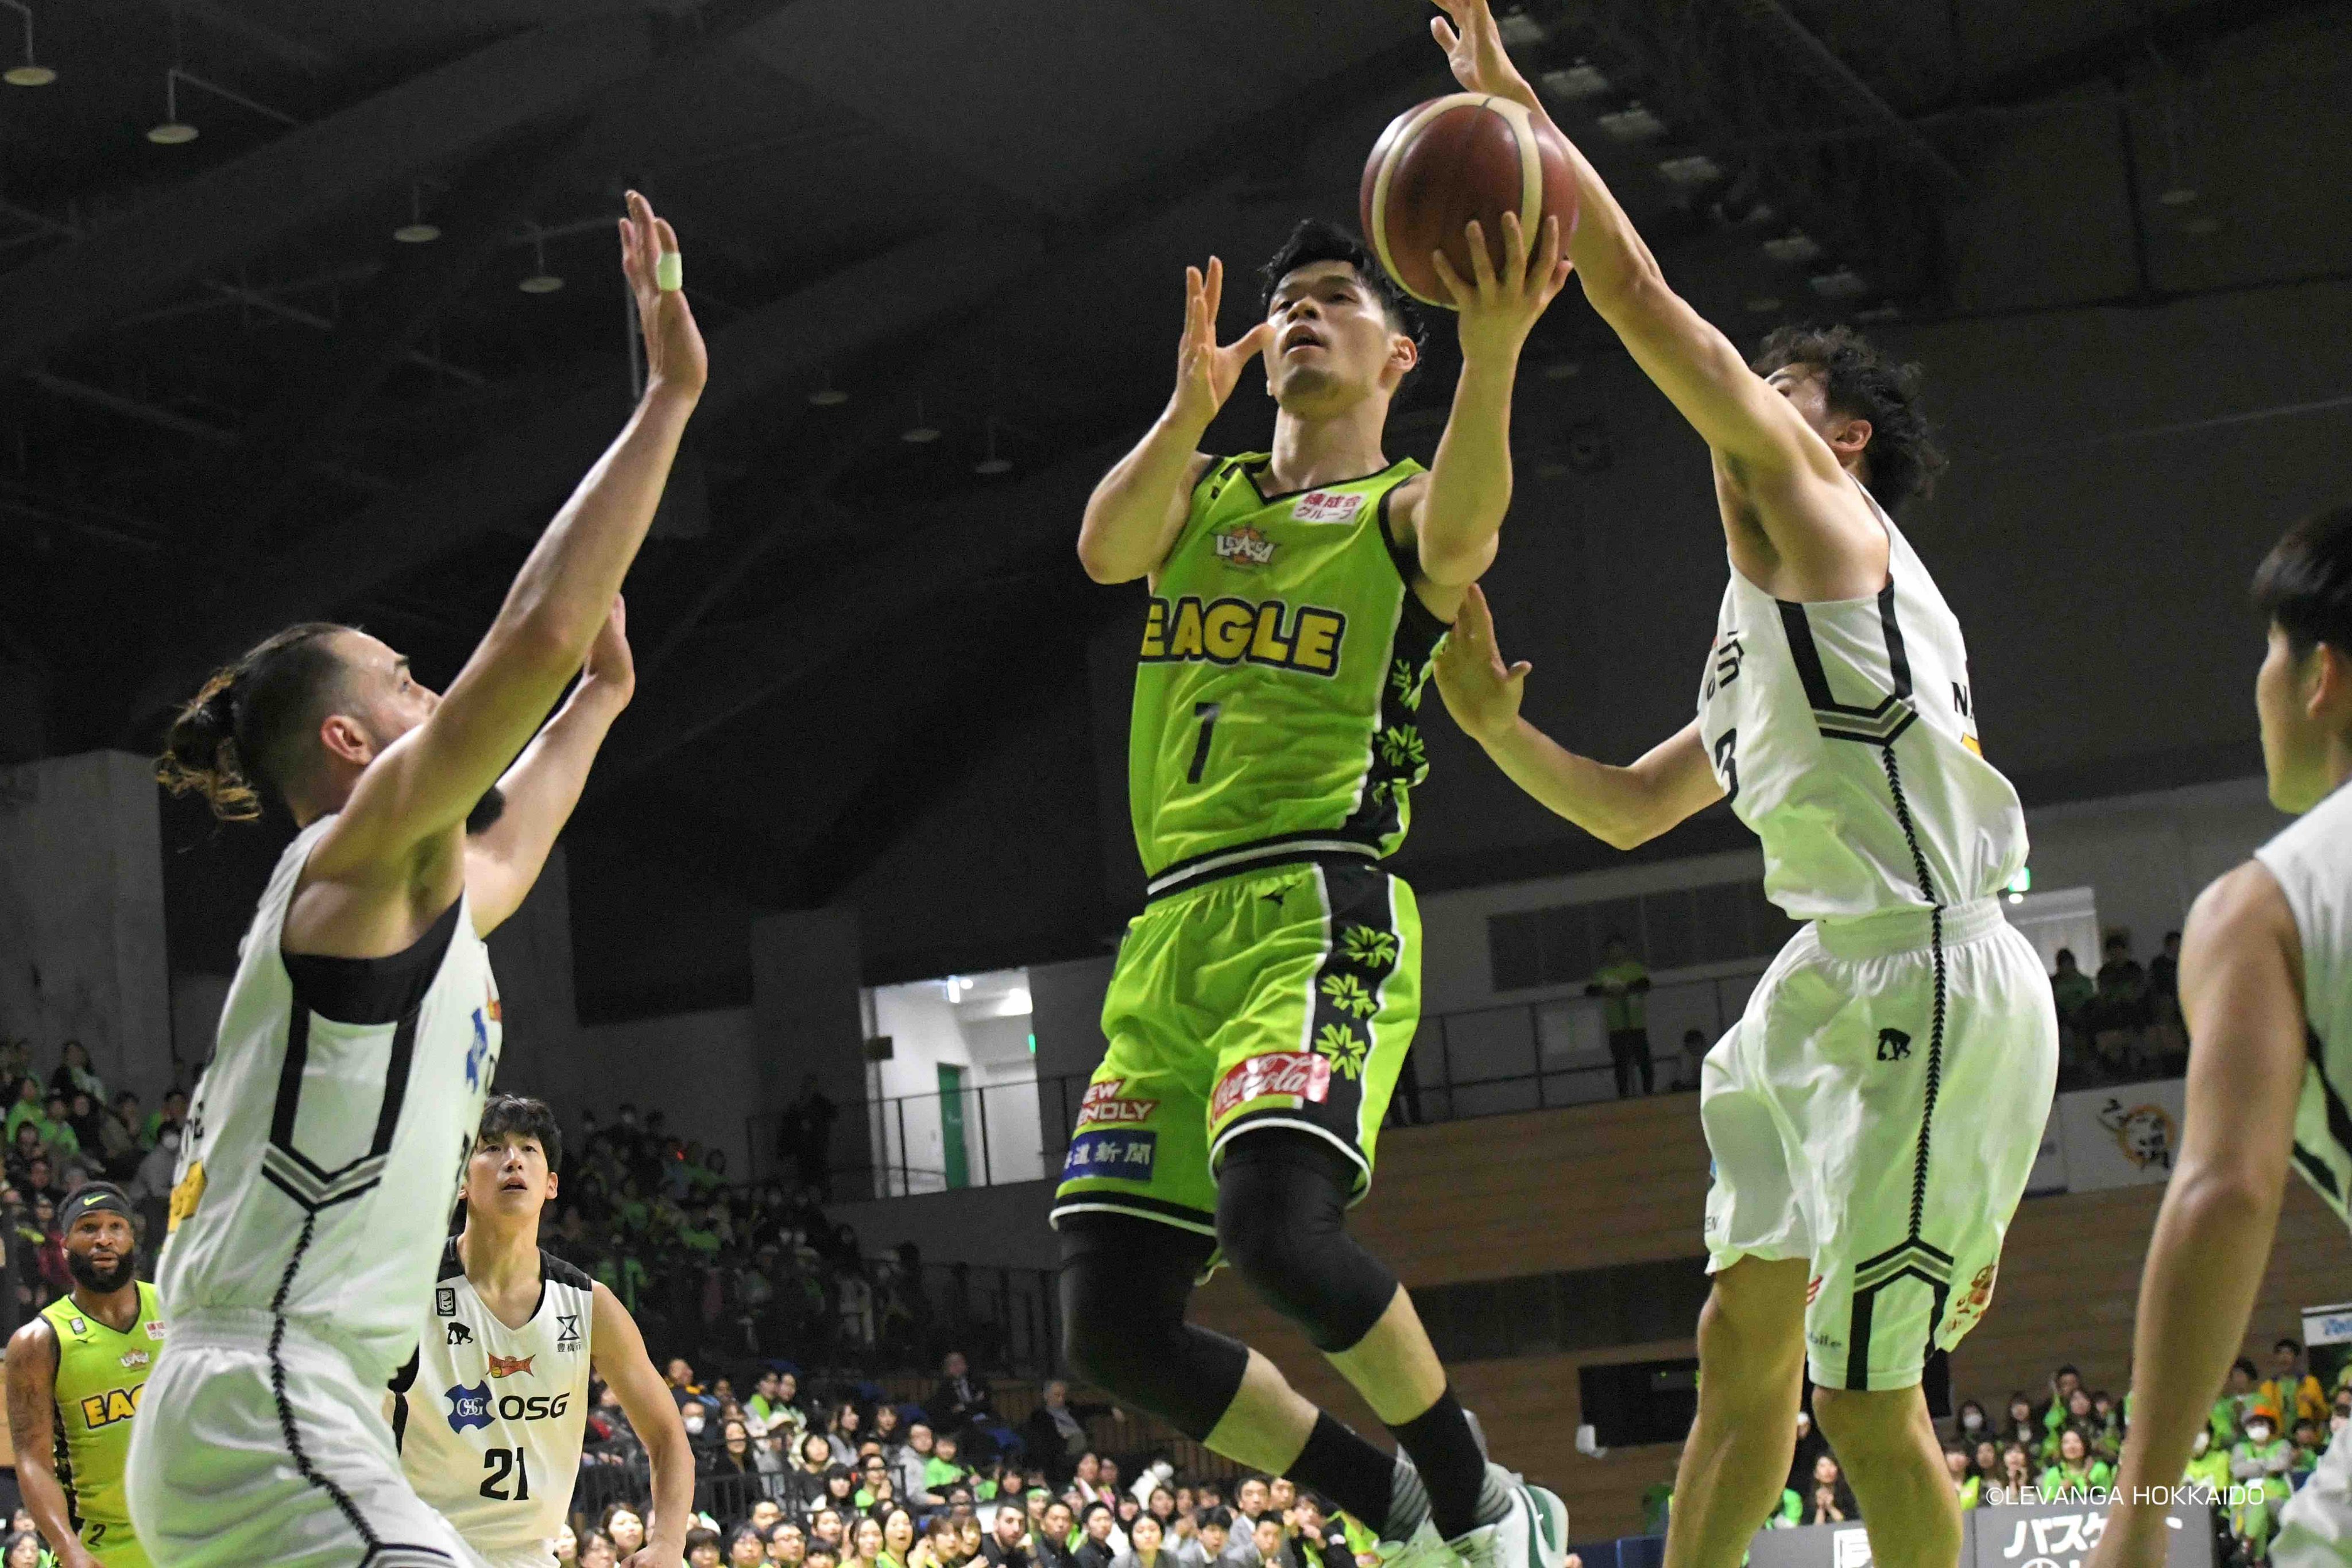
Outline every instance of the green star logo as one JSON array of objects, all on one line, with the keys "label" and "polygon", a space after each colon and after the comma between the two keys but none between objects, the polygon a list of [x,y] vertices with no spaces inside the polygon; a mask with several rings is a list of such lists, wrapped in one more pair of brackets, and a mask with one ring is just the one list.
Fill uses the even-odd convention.
[{"label": "green star logo", "polygon": [[1415,726],[1401,725],[1382,730],[1378,739],[1382,758],[1392,768],[1417,773],[1426,767],[1425,748]]},{"label": "green star logo", "polygon": [[1400,659],[1393,662],[1389,683],[1397,698],[1410,710],[1418,710],[1431,669],[1426,664],[1417,671],[1407,660]]},{"label": "green star logo", "polygon": [[1333,1068],[1348,1080],[1357,1079],[1362,1071],[1368,1045],[1343,1021],[1326,1024],[1318,1033],[1316,1044],[1317,1051],[1332,1063]]},{"label": "green star logo", "polygon": [[1397,939],[1391,934],[1360,924],[1348,926],[1342,935],[1340,946],[1344,956],[1352,961],[1370,968],[1384,967],[1394,960],[1398,950]]},{"label": "green star logo", "polygon": [[1319,988],[1336,1009],[1360,1019],[1367,1018],[1378,1009],[1377,1000],[1354,975],[1336,974],[1324,978]]}]

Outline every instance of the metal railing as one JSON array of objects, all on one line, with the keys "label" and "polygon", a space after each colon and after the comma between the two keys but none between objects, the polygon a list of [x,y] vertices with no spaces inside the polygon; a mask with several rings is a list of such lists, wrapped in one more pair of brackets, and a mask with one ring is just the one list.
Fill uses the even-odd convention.
[{"label": "metal railing", "polygon": [[[881,1198],[1043,1179],[1057,1175],[1090,1074],[1070,1073],[943,1092],[877,1097],[845,1108],[823,1161],[802,1164],[799,1152],[780,1147],[781,1114],[747,1117],[747,1140],[757,1173],[791,1178],[797,1171],[819,1179],[832,1200]],[[1388,1113],[1390,1125],[1417,1125],[1597,1103],[1618,1097],[1621,1088],[1599,1000],[1563,989],[1561,995],[1424,1018]],[[1644,1092],[1636,1077],[1632,1092],[1663,1092],[1696,1086],[1680,1040],[1694,1028],[1710,1047],[1738,1016],[1765,964],[1757,962],[1656,986],[1645,996],[1653,1086]]]}]

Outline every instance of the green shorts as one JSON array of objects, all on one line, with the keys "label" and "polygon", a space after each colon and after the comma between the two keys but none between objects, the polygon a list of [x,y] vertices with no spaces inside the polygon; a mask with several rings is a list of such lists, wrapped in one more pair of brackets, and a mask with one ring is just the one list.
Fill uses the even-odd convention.
[{"label": "green shorts", "polygon": [[1201,884],[1155,901],[1129,925],[1103,1009],[1107,1054],[1090,1081],[1069,1146],[1052,1218],[1095,1210],[1129,1214],[1213,1236],[1215,1229],[1215,1170],[1231,1139],[1261,1127],[1298,1129],[1328,1140],[1357,1165],[1356,1197],[1369,1189],[1377,1135],[1418,1022],[1422,931],[1412,889],[1369,861],[1293,864]]}]

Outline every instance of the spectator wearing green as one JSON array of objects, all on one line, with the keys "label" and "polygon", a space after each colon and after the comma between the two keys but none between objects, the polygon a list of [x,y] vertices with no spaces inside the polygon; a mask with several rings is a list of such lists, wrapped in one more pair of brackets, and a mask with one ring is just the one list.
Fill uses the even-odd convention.
[{"label": "spectator wearing green", "polygon": [[77,1160],[81,1153],[81,1142],[70,1120],[68,1099],[64,1093],[54,1091],[47,1097],[42,1127],[44,1141],[49,1145],[54,1158],[60,1166]]},{"label": "spectator wearing green", "polygon": [[1646,967],[1633,956],[1625,936],[1612,933],[1603,944],[1602,963],[1585,988],[1585,995],[1601,998],[1618,1097],[1631,1097],[1637,1076],[1642,1094],[1654,1091],[1654,1065],[1646,1028],[1646,996],[1653,986]]},{"label": "spectator wearing green", "polygon": [[9,1107],[5,1124],[5,1139],[11,1145],[16,1144],[18,1127],[29,1120],[39,1130],[46,1128],[47,1118],[45,1113],[38,1080],[26,1076],[18,1081],[16,1097]]},{"label": "spectator wearing green", "polygon": [[2092,1455],[2082,1430],[2070,1427],[2061,1430],[2057,1460],[2042,1473],[2038,1485],[2044,1498],[2059,1495],[2076,1496],[2092,1490],[2104,1490],[2113,1485],[2113,1467]]},{"label": "spectator wearing green", "polygon": [[1944,1451],[1947,1469],[1963,1511],[1976,1509],[1979,1504],[1982,1481],[1973,1469],[1969,1453],[1963,1448],[1950,1447]]},{"label": "spectator wearing green", "polygon": [[2231,1454],[2227,1448],[2214,1443],[2212,1430],[2209,1427],[2197,1433],[2193,1438],[2191,1455],[2184,1474],[2183,1486],[2194,1489],[2209,1489],[2217,1494],[2224,1493],[2231,1483]]},{"label": "spectator wearing green", "polygon": [[941,1432],[935,1435],[932,1456],[925,1464],[925,1479],[927,1489],[933,1493],[942,1493],[947,1487],[968,1482],[969,1471],[957,1461],[958,1440],[953,1433]]},{"label": "spectator wearing green", "polygon": [[2062,1023],[2076,1028],[2084,1028],[2084,1010],[2095,997],[2096,986],[2092,977],[2080,969],[2076,956],[2071,948],[2060,948],[2055,956],[2056,970],[2052,977],[2052,985],[2057,1014]]},{"label": "spectator wearing green", "polygon": [[174,1088],[165,1093],[157,1111],[148,1116],[140,1134],[142,1148],[152,1150],[157,1146],[166,1127],[178,1128],[184,1126],[187,1107],[187,1096],[184,1091]]},{"label": "spectator wearing green", "polygon": [[2278,1433],[2275,1414],[2263,1405],[2252,1407],[2245,1415],[2242,1437],[2230,1451],[2230,1474],[2234,1484],[2249,1494],[2229,1509],[2231,1530],[2245,1545],[2250,1561],[2263,1562],[2281,1509],[2292,1490],[2291,1475],[2294,1455],[2293,1443]]}]

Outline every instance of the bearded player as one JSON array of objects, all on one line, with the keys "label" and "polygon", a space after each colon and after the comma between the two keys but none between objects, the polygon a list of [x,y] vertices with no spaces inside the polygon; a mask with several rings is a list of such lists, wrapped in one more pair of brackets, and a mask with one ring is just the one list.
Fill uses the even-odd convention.
[{"label": "bearded player", "polygon": [[65,1257],[75,1288],[12,1335],[7,1353],[8,1419],[23,1500],[60,1568],[147,1568],[150,1561],[133,1531],[124,1497],[124,1477],[134,1418],[165,1332],[160,1295],[136,1276],[137,1247],[128,1197],[111,1183],[91,1182],[75,1190],[58,1211]]},{"label": "bearded player", "polygon": [[635,1322],[613,1291],[539,1247],[541,1212],[557,1194],[562,1134],[552,1112],[541,1101],[501,1094],[487,1104],[465,1173],[465,1228],[446,1247],[429,1312],[423,1312],[416,1354],[394,1379],[392,1421],[404,1471],[416,1490],[495,1568],[543,1568],[554,1560],[553,1538],[563,1526],[584,1439],[591,1374],[614,1390],[651,1462],[654,1526],[646,1545],[627,1560],[630,1568],[678,1568],[691,1519],[696,1461],[676,1403],[650,1361]]},{"label": "bearded player", "polygon": [[646,534],[708,367],[684,295],[675,234],[632,192],[620,239],[646,352],[647,386],[627,425],[532,547],[493,622],[444,696],[420,685],[395,651],[352,628],[310,623],[278,632],[208,681],[174,723],[158,774],[170,788],[201,791],[219,817],[251,821],[272,800],[299,830],[274,871],[247,936],[180,1154],[160,1283],[174,1324],[133,1437],[128,1491],[141,1541],[162,1568],[418,1568],[480,1560],[406,1482],[381,1408],[386,1382],[416,1347],[418,1302],[428,1298],[502,1040],[501,1010],[485,940],[528,896],[635,682],[618,590]]},{"label": "bearded player", "polygon": [[[2179,991],[2192,1041],[2180,1150],[2159,1210],[2139,1291],[2131,1420],[2106,1530],[2093,1560],[2097,1568],[2156,1568],[2168,1557],[2170,1507],[2214,1394],[2239,1352],[2270,1255],[2291,1166],[2344,1218],[2352,1214],[2352,506],[2340,506],[2291,528],[2258,571],[2253,598],[2271,623],[2254,692],[2271,803],[2298,819],[2199,896],[2184,929]],[[2352,1563],[2352,1442],[2338,1431],[2315,1470],[2285,1504],[2267,1560],[2279,1568],[2340,1568]]]},{"label": "bearded player", "polygon": [[[1678,1471],[1665,1559],[1673,1566],[1737,1564],[1780,1493],[1794,1440],[1790,1420],[1809,1361],[1819,1422],[1846,1468],[1879,1564],[1950,1566],[1960,1549],[1960,1518],[1920,1385],[1927,1354],[1958,1343],[1990,1302],[2005,1229],[2022,1194],[2053,1094],[2057,1044],[2053,995],[2032,948],[2003,920],[1997,895],[2025,862],[2028,843],[2016,792],[1979,747],[1959,624],[1890,515],[1935,466],[1908,369],[1891,365],[1850,330],[1775,333],[1752,365],[1678,296],[1591,166],[1570,148],[1581,215],[1569,252],[1589,301],[1708,445],[1731,569],[1694,722],[1630,768],[1608,768],[1569,752],[1518,717],[1526,666],[1504,667],[1483,600],[1474,597],[1437,670],[1446,705],[1515,782],[1555,811],[1617,847],[1633,848],[1725,797],[1763,843],[1766,894],[1804,925],[1704,1064],[1701,1108],[1716,1172],[1705,1218],[1713,1288],[1699,1323],[1699,1411]],[[1486,0],[1442,0],[1433,28],[1463,85],[1543,110],[1507,57]]]},{"label": "bearded player", "polygon": [[[1403,298],[1359,243],[1329,225],[1303,224],[1265,268],[1262,319],[1230,347],[1216,343],[1223,264],[1189,271],[1176,390],[1160,421],[1093,492],[1077,548],[1095,580],[1150,582],[1130,727],[1130,806],[1150,903],[1128,931],[1102,1012],[1108,1051],[1086,1095],[1057,1196],[1068,1356],[1078,1370],[1222,1454],[1322,1493],[1396,1543],[1447,1542],[1469,1562],[1527,1568],[1560,1562],[1567,1519],[1558,1499],[1491,1468],[1404,1290],[1343,1228],[1346,1209],[1370,1188],[1375,1137],[1417,1022],[1421,933],[1412,890],[1379,866],[1404,838],[1411,791],[1427,771],[1415,716],[1432,655],[1473,580],[1490,564],[1510,495],[1508,408],[1521,344],[1566,277],[1556,221],[1529,236],[1510,217],[1499,274],[1473,226],[1474,280],[1444,270],[1458,306],[1463,367],[1433,468],[1386,455],[1383,429],[1392,397],[1421,355]],[[1183,1321],[1191,1288],[1221,1256],[1326,1354],[1394,1433],[1411,1465],[1391,1458],[1297,1395],[1263,1355]],[[1259,354],[1277,411],[1272,452],[1215,458],[1197,449],[1249,360]]]}]

